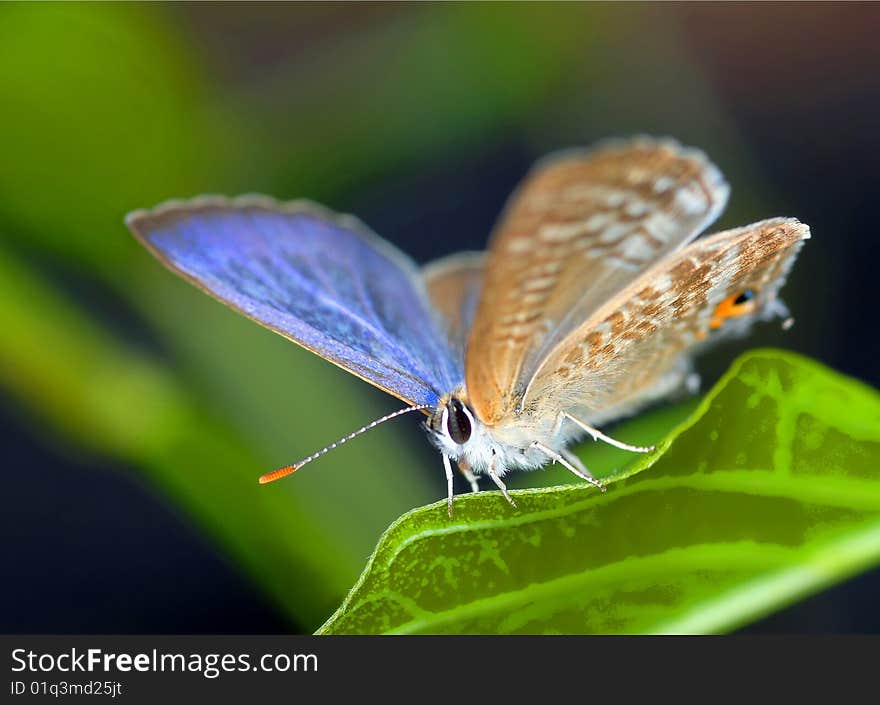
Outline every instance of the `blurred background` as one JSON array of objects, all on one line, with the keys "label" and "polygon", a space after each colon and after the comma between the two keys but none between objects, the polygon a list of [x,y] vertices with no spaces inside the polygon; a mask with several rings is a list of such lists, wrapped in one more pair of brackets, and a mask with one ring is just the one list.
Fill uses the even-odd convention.
[{"label": "blurred background", "polygon": [[[412,417],[385,425],[280,484],[259,488],[255,479],[398,407],[397,402],[211,300],[166,271],[135,243],[121,222],[126,211],[200,193],[264,192],[282,198],[307,197],[358,216],[421,263],[459,249],[481,248],[505,199],[534,159],[556,149],[639,132],[671,136],[707,151],[734,187],[718,229],[785,214],[810,223],[813,233],[784,292],[798,324],[786,334],[773,325],[710,355],[700,366],[707,385],[746,347],[772,345],[799,351],[877,387],[880,382],[876,276],[880,85],[880,6],[872,4],[82,4],[2,4],[0,11],[0,412],[4,471],[0,518],[0,632],[310,632],[330,614],[355,580],[381,532],[399,513],[444,496],[443,468]],[[749,627],[750,631],[880,631],[877,569]],[[520,477],[520,486],[552,481],[549,473]]]}]

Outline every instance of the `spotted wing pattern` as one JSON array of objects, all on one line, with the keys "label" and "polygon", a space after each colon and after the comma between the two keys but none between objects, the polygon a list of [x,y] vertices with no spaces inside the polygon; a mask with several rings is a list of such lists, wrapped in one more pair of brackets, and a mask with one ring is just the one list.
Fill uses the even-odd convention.
[{"label": "spotted wing pattern", "polygon": [[713,221],[726,203],[728,188],[720,173],[699,151],[682,148],[673,142],[641,138],[627,142],[613,142],[589,152],[568,152],[540,162],[513,195],[491,239],[483,291],[468,344],[466,375],[471,402],[479,418],[491,426],[513,414],[529,381],[546,355],[611,297],[666,254],[688,242]]},{"label": "spotted wing pattern", "polygon": [[125,219],[130,229],[164,264],[227,305],[410,404],[435,405],[439,396],[462,382],[464,371],[446,342],[417,268],[408,258],[350,216],[340,216],[308,202],[278,203],[265,197],[247,196],[231,200],[219,197],[204,197],[184,202],[169,202],[151,211],[134,212]]},{"label": "spotted wing pattern", "polygon": [[[531,381],[522,400],[523,412],[552,417],[563,410],[591,423],[630,412],[655,395],[659,387],[668,386],[669,380],[686,355],[719,335],[743,333],[756,318],[767,318],[785,310],[776,296],[810,229],[795,219],[773,219],[703,238],[660,262],[610,300],[552,351]],[[746,316],[731,318],[718,327],[716,313],[721,303],[746,291],[754,293]]]}]

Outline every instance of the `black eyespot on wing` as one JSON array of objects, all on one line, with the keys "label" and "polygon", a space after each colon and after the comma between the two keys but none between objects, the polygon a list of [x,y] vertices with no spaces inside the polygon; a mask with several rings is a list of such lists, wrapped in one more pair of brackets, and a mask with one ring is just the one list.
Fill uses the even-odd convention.
[{"label": "black eyespot on wing", "polygon": [[451,439],[458,444],[463,444],[467,442],[471,436],[472,430],[471,423],[462,403],[457,399],[451,399],[448,409],[449,411],[447,423],[447,431]]},{"label": "black eyespot on wing", "polygon": [[754,298],[755,294],[754,290],[748,289],[739,294],[734,300],[733,303],[735,305],[741,305],[746,303]]}]

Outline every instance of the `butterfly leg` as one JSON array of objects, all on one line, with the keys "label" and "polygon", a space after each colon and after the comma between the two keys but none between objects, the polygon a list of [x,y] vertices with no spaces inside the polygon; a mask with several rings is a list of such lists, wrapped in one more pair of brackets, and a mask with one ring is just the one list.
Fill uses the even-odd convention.
[{"label": "butterfly leg", "polygon": [[453,473],[449,457],[445,455],[442,455],[447,482],[447,500],[448,514],[450,518],[453,516],[453,498],[454,494],[453,489]]},{"label": "butterfly leg", "polygon": [[561,454],[555,451],[539,441],[534,441],[530,446],[545,454],[555,462],[558,462],[568,469],[574,474],[595,486],[603,492],[607,491],[605,486],[591,474],[579,459],[571,453]]},{"label": "butterfly leg", "polygon": [[501,491],[506,500],[515,508],[517,505],[510,495],[505,484],[499,475],[495,472],[494,463],[489,468],[487,474]]},{"label": "butterfly leg", "polygon": [[560,454],[572,465],[578,469],[589,482],[603,491],[606,489],[603,483],[596,478],[590,471],[576,454],[567,449],[563,449]]},{"label": "butterfly leg", "polygon": [[562,412],[562,417],[570,420],[576,424],[585,431],[596,441],[601,440],[606,443],[615,447],[632,452],[647,453],[654,450],[656,446],[638,446],[627,444],[612,438],[606,435],[597,429],[580,420],[566,412]]},{"label": "butterfly leg", "polygon": [[480,490],[477,480],[470,467],[464,460],[460,460],[458,463],[459,470],[464,477],[469,482],[472,493],[478,493]]}]

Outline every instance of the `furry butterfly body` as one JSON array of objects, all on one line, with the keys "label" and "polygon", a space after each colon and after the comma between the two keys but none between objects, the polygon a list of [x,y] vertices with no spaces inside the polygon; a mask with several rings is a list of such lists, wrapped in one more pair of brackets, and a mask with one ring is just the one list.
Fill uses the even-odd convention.
[{"label": "furry butterfly body", "polygon": [[[567,447],[586,434],[635,451],[648,450],[615,442],[595,427],[681,389],[692,380],[690,360],[701,348],[719,337],[744,333],[753,321],[786,314],[777,294],[809,230],[795,219],[778,218],[694,240],[716,218],[726,203],[729,188],[720,173],[701,153],[670,141],[643,139],[608,143],[587,152],[567,152],[539,162],[512,197],[484,253],[460,253],[420,268],[356,220],[305,202],[281,204],[264,197],[201,197],[131,214],[126,221],[134,233],[166,265],[223,302],[410,404],[405,411],[420,410],[428,416],[427,430],[443,456],[451,512],[453,461],[477,490],[476,476],[487,475],[510,500],[502,479],[506,472],[559,462],[584,479],[602,487]],[[267,477],[275,480],[323,454],[327,449]]]}]

